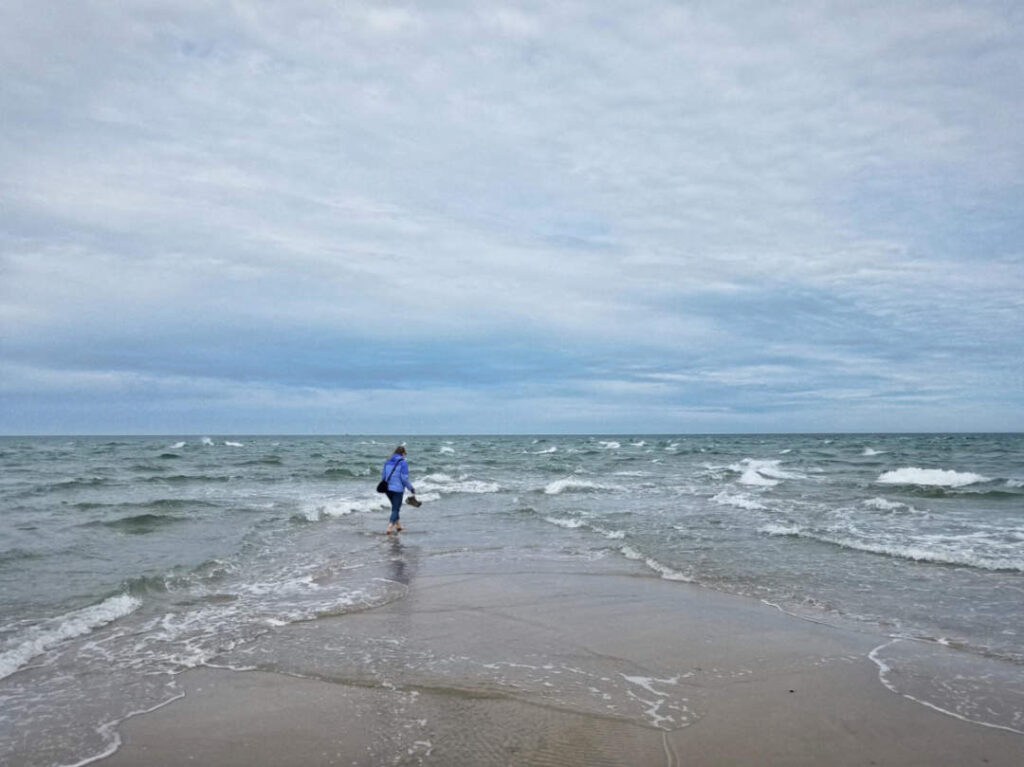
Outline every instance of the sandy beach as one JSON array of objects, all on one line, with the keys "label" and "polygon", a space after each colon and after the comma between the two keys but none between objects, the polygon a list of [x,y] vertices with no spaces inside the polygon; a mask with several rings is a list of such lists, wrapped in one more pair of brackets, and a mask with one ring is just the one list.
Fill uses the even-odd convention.
[{"label": "sandy beach", "polygon": [[589,564],[523,559],[520,566],[459,554],[417,559],[414,545],[392,542],[392,579],[406,586],[405,597],[377,609],[282,627],[272,643],[289,646],[288,663],[266,660],[253,648],[251,671],[199,668],[178,675],[181,699],[120,724],[121,748],[100,765],[366,765],[389,764],[497,765],[1018,765],[1024,753],[1024,736],[964,721],[931,709],[885,688],[869,653],[886,638],[804,621],[752,599],[719,594],[690,584],[661,580],[632,562]]}]

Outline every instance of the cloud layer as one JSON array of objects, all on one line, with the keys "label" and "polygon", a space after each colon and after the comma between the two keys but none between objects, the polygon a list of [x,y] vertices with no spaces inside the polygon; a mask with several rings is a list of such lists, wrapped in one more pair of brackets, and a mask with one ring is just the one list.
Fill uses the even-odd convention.
[{"label": "cloud layer", "polygon": [[1024,133],[1022,16],[1013,3],[376,3],[159,1],[67,4],[40,0],[5,3],[0,12],[0,222],[0,432],[306,432],[917,430],[1024,428]]}]

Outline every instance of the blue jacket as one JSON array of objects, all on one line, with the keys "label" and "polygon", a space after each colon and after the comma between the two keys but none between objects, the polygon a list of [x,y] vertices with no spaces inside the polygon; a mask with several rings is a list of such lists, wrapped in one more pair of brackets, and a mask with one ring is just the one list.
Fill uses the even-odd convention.
[{"label": "blue jacket", "polygon": [[[389,474],[388,489],[395,492],[402,492],[403,488],[407,488],[413,495],[415,491],[409,480],[408,463],[400,454],[394,453],[383,466],[381,474],[381,480],[388,480]],[[392,475],[392,470],[396,463],[398,463],[398,467]]]}]

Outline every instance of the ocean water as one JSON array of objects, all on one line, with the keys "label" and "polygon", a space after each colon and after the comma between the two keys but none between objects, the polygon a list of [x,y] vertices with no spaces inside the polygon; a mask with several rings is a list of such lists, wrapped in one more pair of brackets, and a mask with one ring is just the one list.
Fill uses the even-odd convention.
[{"label": "ocean water", "polygon": [[[412,479],[424,506],[402,511],[418,557],[473,556],[604,562],[634,561],[652,576],[760,599],[770,608],[878,636],[873,653],[881,685],[954,716],[1024,733],[1024,434],[416,437],[407,440]],[[174,675],[197,665],[245,667],[246,659],[274,648],[281,627],[336,617],[403,599],[406,587],[380,535],[388,517],[384,497],[373,492],[380,468],[395,442],[371,437],[170,437],[0,438],[0,761],[40,764],[83,764],[118,747],[117,723],[180,697]]]}]

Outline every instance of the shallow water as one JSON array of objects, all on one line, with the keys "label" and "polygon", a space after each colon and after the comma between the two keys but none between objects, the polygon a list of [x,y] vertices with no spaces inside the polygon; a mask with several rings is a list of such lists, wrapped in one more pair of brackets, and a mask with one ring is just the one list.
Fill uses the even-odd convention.
[{"label": "shallow water", "polygon": [[[526,552],[536,561],[640,562],[652,575],[753,597],[803,617],[877,633],[885,645],[874,658],[887,682],[922,686],[940,668],[933,690],[913,688],[925,699],[949,698],[945,710],[998,726],[1024,729],[1024,716],[1014,702],[1024,655],[1024,435],[902,435],[648,436],[597,437],[419,437],[408,441],[411,476],[424,506],[403,509],[404,535],[422,558],[472,554],[514,562]],[[404,597],[403,576],[379,536],[388,516],[383,497],[373,492],[381,464],[395,443],[372,438],[254,437],[0,439],[0,639],[0,749],[37,752],[39,764],[70,763],[109,748],[111,736],[102,724],[173,696],[173,673],[203,663],[226,663],[273,639],[274,628],[379,606]],[[104,690],[119,690],[120,711],[112,712]],[[993,690],[1012,693],[996,706],[985,702]],[[30,738],[45,729],[51,734],[44,749]]]}]

